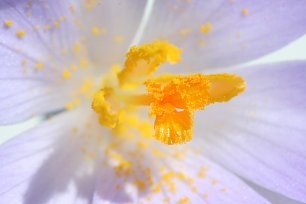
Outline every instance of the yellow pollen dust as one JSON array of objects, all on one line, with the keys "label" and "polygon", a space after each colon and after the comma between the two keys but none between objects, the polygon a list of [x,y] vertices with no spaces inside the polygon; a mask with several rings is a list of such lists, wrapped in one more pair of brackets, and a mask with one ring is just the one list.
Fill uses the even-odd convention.
[{"label": "yellow pollen dust", "polygon": [[[140,46],[133,46],[126,55],[126,59],[123,70],[115,72],[113,79],[118,81],[117,85],[113,83],[106,83],[112,80],[106,80],[101,89],[94,96],[92,104],[92,108],[99,116],[99,123],[110,128],[115,128],[118,124],[126,110],[126,107],[133,106],[150,106],[149,116],[155,117],[153,136],[159,141],[169,145],[186,143],[192,139],[194,122],[194,112],[203,109],[208,105],[218,102],[225,102],[236,96],[244,91],[246,86],[244,79],[237,75],[225,73],[221,74],[212,74],[206,75],[201,73],[186,75],[179,75],[167,74],[156,76],[153,75],[160,65],[166,62],[172,63],[176,63],[181,60],[180,55],[182,50],[178,48],[166,41],[156,41],[150,44],[144,44]],[[142,86],[146,87],[146,92],[142,94],[138,94],[143,92]],[[201,172],[199,177],[205,177],[205,172]],[[127,84],[129,89],[125,88]]]},{"label": "yellow pollen dust", "polygon": [[58,28],[59,26],[59,22],[57,21],[56,20],[53,24],[55,28]]},{"label": "yellow pollen dust", "polygon": [[68,70],[64,70],[62,74],[63,79],[67,79],[71,77],[71,72]]},{"label": "yellow pollen dust", "polygon": [[13,22],[9,20],[5,20],[4,23],[4,24],[6,27],[10,27],[13,26]]},{"label": "yellow pollen dust", "polygon": [[45,64],[39,63],[36,64],[36,69],[40,70],[43,69],[44,65]]},{"label": "yellow pollen dust", "polygon": [[181,29],[179,32],[179,34],[183,36],[192,34],[192,29],[184,28],[186,29]]},{"label": "yellow pollen dust", "polygon": [[243,16],[247,16],[248,14],[249,13],[247,8],[243,8],[242,11]]},{"label": "yellow pollen dust", "polygon": [[65,107],[67,110],[71,110],[81,105],[81,103],[80,99],[76,98],[74,99],[70,102],[65,105]]},{"label": "yellow pollen dust", "polygon": [[114,35],[114,41],[117,43],[122,43],[124,41],[124,37],[120,35],[116,35],[115,37]]},{"label": "yellow pollen dust", "polygon": [[210,32],[212,30],[213,26],[212,24],[208,22],[209,23],[204,24],[200,27],[200,31],[203,33],[207,33],[206,34]]},{"label": "yellow pollen dust", "polygon": [[100,35],[101,33],[101,31],[99,27],[93,26],[95,27],[92,27],[91,31],[93,35]]},{"label": "yellow pollen dust", "polygon": [[24,38],[26,34],[26,32],[22,30],[17,30],[16,33],[17,37],[20,38]]}]

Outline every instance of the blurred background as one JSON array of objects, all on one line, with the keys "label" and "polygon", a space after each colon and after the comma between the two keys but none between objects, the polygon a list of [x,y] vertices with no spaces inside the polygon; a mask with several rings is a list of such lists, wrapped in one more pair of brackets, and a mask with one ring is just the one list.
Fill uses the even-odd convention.
[{"label": "blurred background", "polygon": [[[265,63],[281,61],[292,60],[306,60],[306,35],[299,39],[280,50],[250,63],[248,63],[248,65],[260,63]],[[27,121],[17,124],[6,126],[0,126],[0,144],[3,143],[9,139],[22,132],[35,126],[39,123],[40,119],[41,118],[34,118]]]}]

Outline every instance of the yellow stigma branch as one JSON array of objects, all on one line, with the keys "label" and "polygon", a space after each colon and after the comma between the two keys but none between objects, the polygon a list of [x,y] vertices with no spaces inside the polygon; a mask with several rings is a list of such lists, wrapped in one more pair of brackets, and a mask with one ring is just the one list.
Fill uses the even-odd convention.
[{"label": "yellow stigma branch", "polygon": [[[117,74],[117,79],[121,86],[109,86],[107,85],[95,94],[92,107],[99,115],[101,124],[111,128],[115,128],[119,122],[122,114],[125,111],[126,107],[131,105],[136,106],[145,105],[150,106],[150,110],[149,115],[156,118],[154,124],[155,133],[154,137],[158,140],[166,144],[180,144],[191,140],[193,133],[193,124],[194,112],[201,109],[210,104],[217,102],[225,102],[243,92],[245,88],[245,82],[243,78],[233,74],[221,74],[205,75],[200,73],[185,76],[168,74],[155,77],[151,76],[163,62],[175,63],[180,61],[181,50],[167,42],[155,41],[155,43],[132,47],[127,56],[124,69]],[[127,85],[132,85],[136,92],[139,85],[144,85],[147,89],[147,93],[143,94],[131,94],[131,91],[127,92],[123,87]]]}]

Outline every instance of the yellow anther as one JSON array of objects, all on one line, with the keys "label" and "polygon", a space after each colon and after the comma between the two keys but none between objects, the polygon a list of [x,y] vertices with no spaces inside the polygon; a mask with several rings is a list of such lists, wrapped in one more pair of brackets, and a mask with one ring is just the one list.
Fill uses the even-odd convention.
[{"label": "yellow anther", "polygon": [[22,30],[17,30],[16,33],[17,37],[20,38],[24,38],[26,34],[26,32]]},{"label": "yellow anther", "polygon": [[71,77],[71,72],[68,70],[64,70],[62,74],[63,79],[67,79]]},{"label": "yellow anther", "polygon": [[212,24],[208,22],[209,23],[204,24],[200,27],[200,31],[204,33],[208,33],[212,30],[213,26]]},{"label": "yellow anther", "polygon": [[13,22],[9,20],[4,20],[4,25],[7,27],[11,27],[13,24]]},{"label": "yellow anther", "polygon": [[182,51],[173,45],[166,41],[155,41],[154,43],[148,44],[144,44],[140,46],[133,46],[127,54],[124,68],[118,75],[119,81],[121,85],[132,84],[140,84],[156,71],[161,64],[167,62],[172,63],[176,63],[180,61],[180,55]]}]

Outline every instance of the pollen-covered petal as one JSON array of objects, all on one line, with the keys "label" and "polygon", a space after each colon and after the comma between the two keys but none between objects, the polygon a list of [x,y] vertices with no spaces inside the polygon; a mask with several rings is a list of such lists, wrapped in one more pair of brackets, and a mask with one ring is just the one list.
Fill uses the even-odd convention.
[{"label": "pollen-covered petal", "polygon": [[180,61],[180,55],[182,51],[178,48],[171,44],[167,41],[161,41],[157,40],[152,43],[148,44],[144,44],[140,46],[135,46],[131,47],[129,52],[126,54],[126,58],[127,58],[125,62],[124,69],[118,74],[118,78],[121,85],[132,84],[139,84],[143,82],[151,76],[158,68],[162,64],[166,62],[172,63],[176,63]]},{"label": "pollen-covered petal", "polygon": [[11,140],[0,146],[0,203],[46,204],[57,203],[73,203],[82,204],[89,201],[91,198],[95,175],[92,169],[92,164],[87,160],[85,160],[80,148],[84,141],[80,138],[81,130],[86,122],[86,114],[78,112],[69,112],[45,122],[39,126],[17,136]]},{"label": "pollen-covered petal", "polygon": [[192,145],[180,146],[167,146],[153,142],[145,146],[138,146],[137,150],[131,149],[136,145],[129,142],[130,151],[124,150],[130,154],[126,154],[131,164],[131,168],[128,174],[123,174],[115,170],[108,167],[104,164],[99,167],[103,173],[98,175],[93,202],[98,203],[104,201],[119,203],[136,203],[134,202],[146,203],[226,203],[224,204],[241,203],[268,204],[268,201],[233,174],[224,169],[210,160],[195,152]]},{"label": "pollen-covered petal", "polygon": [[[173,182],[175,187],[174,193],[169,195],[170,199],[173,200],[178,199],[179,201],[188,198],[189,203],[226,203],[230,204],[235,203],[247,203],[266,204],[271,203],[250,187],[234,174],[228,171],[203,155],[197,153],[196,141],[189,143],[187,147],[175,150],[172,149],[175,159],[171,158],[171,157],[164,160],[170,168],[170,174],[168,184]],[[165,189],[169,188],[167,184],[163,184]],[[164,174],[168,173],[166,169]]]},{"label": "pollen-covered petal", "polygon": [[95,191],[92,202],[97,203],[105,202],[116,203],[203,203],[222,203],[229,204],[236,203],[241,204],[246,203],[265,204],[270,202],[267,201],[237,177],[206,158],[202,155],[197,153],[197,144],[192,142],[183,146],[168,146],[160,143],[150,138],[145,138],[128,128],[123,137],[119,139],[110,135],[104,135],[111,139],[107,146],[102,146],[105,150],[103,155],[104,159],[97,164],[97,176],[95,186]]},{"label": "pollen-covered petal", "polygon": [[191,70],[202,70],[203,68],[222,67],[242,63],[257,58],[274,51],[282,47],[306,33],[306,15],[305,11],[306,7],[306,2],[302,0],[295,0],[291,1],[283,0],[276,1],[272,0],[260,0],[255,3],[253,1],[237,0],[233,1],[229,0],[217,0],[211,1],[193,0],[191,1],[173,0],[167,1],[155,1],[151,10],[147,28],[144,33],[143,43],[153,41],[157,36],[162,39],[169,39],[184,50],[184,66]]},{"label": "pollen-covered petal", "polygon": [[[202,135],[202,142],[198,141],[199,146],[205,146],[203,153],[232,171],[250,181],[270,190],[301,202],[306,202],[306,178],[305,171],[306,167],[305,132],[306,111],[305,103],[306,99],[305,96],[306,61],[296,61],[264,65],[260,65],[238,70],[235,72],[245,78],[248,84],[247,90],[238,97],[229,102],[224,104],[208,106],[204,112],[195,115],[195,121],[202,121],[199,123],[195,123],[195,135]],[[250,169],[258,169],[255,171],[250,171]]]}]

